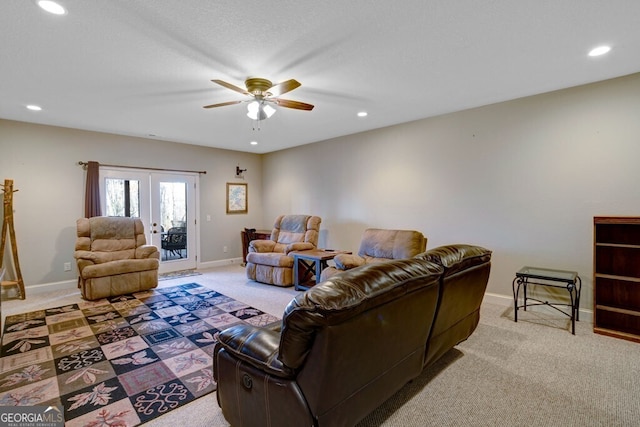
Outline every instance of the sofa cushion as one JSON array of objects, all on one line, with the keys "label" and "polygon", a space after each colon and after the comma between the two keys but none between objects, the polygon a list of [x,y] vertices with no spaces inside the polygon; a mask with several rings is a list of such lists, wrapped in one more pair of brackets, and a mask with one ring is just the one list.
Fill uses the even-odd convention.
[{"label": "sofa cushion", "polygon": [[445,276],[452,275],[459,271],[468,269],[474,266],[486,263],[491,260],[492,251],[478,246],[462,244],[456,244],[452,245],[448,245],[435,248],[415,256],[415,258],[433,262],[443,267],[445,271]]},{"label": "sofa cushion", "polygon": [[339,254],[334,257],[334,263],[337,269],[342,270],[346,270],[354,268],[361,266],[365,263],[365,259],[357,255],[349,254]]},{"label": "sofa cushion", "polygon": [[98,239],[131,239],[135,240],[135,222],[126,217],[93,217],[89,219],[91,232],[91,239],[94,241]]},{"label": "sofa cushion", "polygon": [[133,239],[99,239],[93,240],[91,247],[91,251],[113,252],[117,252],[129,250],[135,250],[136,246],[136,239],[132,238]]},{"label": "sofa cushion", "polygon": [[383,263],[367,265],[355,270],[348,271],[308,290],[294,298],[285,309],[281,337],[279,358],[287,367],[295,369],[301,366],[314,341],[316,331],[320,328],[341,323],[362,313],[421,287],[430,285],[438,281],[443,271],[441,266],[430,263],[419,263],[409,260],[397,260]]},{"label": "sofa cushion", "polygon": [[159,266],[159,262],[158,259],[124,259],[106,263],[91,265],[85,267],[82,272],[83,278],[88,279],[121,274],[151,270],[157,270]]},{"label": "sofa cushion", "polygon": [[86,259],[91,261],[97,264],[106,263],[114,261],[131,259],[135,259],[135,249],[128,249],[130,250],[110,251],[76,251],[75,259]]},{"label": "sofa cushion", "polygon": [[398,259],[409,258],[425,250],[426,244],[426,240],[421,232],[410,230],[400,230],[378,229],[371,228],[365,230],[360,246],[358,254],[365,258],[371,258],[374,263],[376,258],[389,259]]},{"label": "sofa cushion", "polygon": [[295,372],[283,365],[281,361],[277,358],[279,347],[279,340],[280,336],[279,331],[260,327],[243,323],[232,326],[222,331],[218,336],[218,343],[228,351],[232,353],[238,358],[252,365],[273,375],[284,378],[295,378]]},{"label": "sofa cushion", "polygon": [[[310,217],[309,215],[287,215],[282,217],[282,221],[280,223],[280,227],[281,232],[297,233],[303,235],[306,231],[307,222]],[[294,241],[300,241],[299,239]]]},{"label": "sofa cushion", "polygon": [[308,215],[282,215],[276,219],[276,221],[272,235],[277,243],[286,245],[295,242],[301,242],[305,241],[305,234],[307,231],[307,226],[310,216]]},{"label": "sofa cushion", "polygon": [[247,254],[247,262],[255,264],[270,266],[275,267],[284,267],[293,268],[293,258],[289,256],[284,255],[283,253],[273,252],[262,253],[258,252],[251,252]]}]

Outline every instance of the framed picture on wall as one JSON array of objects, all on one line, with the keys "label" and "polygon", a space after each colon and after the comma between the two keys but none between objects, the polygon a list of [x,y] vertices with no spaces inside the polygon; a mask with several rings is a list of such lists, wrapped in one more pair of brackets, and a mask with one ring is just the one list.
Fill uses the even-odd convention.
[{"label": "framed picture on wall", "polygon": [[248,213],[248,187],[247,183],[227,183],[227,191],[226,214],[244,214]]}]

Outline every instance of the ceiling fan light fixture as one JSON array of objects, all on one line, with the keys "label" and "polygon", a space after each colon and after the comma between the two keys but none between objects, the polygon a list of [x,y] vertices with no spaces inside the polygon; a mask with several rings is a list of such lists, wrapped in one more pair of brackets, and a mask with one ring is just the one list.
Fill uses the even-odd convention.
[{"label": "ceiling fan light fixture", "polygon": [[269,118],[276,112],[275,108],[274,108],[267,104],[264,104],[262,105],[264,113],[268,116],[266,117]]},{"label": "ceiling fan light fixture", "polygon": [[247,116],[253,120],[261,120],[266,119],[266,114],[260,109],[260,105],[258,101],[253,101],[248,104],[247,108],[248,112],[247,111]]},{"label": "ceiling fan light fixture", "polygon": [[259,121],[271,118],[276,111],[275,105],[285,108],[308,111],[313,110],[314,105],[292,100],[279,98],[280,95],[287,93],[297,88],[301,85],[298,81],[292,79],[273,85],[271,81],[261,78],[248,78],[245,82],[246,90],[229,83],[215,78],[212,82],[234,91],[253,98],[249,101],[231,101],[202,106],[206,109],[238,104],[248,102],[247,107],[247,116],[253,120]]},{"label": "ceiling fan light fixture", "polygon": [[276,110],[268,104],[266,105],[262,102],[256,100],[249,103],[247,107],[247,116],[253,120],[264,120],[270,118],[274,114]]}]

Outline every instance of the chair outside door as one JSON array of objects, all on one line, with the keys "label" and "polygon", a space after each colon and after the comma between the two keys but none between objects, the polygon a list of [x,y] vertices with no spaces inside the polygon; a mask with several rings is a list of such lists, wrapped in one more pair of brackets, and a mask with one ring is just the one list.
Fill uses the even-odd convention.
[{"label": "chair outside door", "polygon": [[163,259],[183,258],[184,254],[183,253],[187,248],[187,233],[185,227],[171,227],[162,238],[161,247],[165,252]]}]

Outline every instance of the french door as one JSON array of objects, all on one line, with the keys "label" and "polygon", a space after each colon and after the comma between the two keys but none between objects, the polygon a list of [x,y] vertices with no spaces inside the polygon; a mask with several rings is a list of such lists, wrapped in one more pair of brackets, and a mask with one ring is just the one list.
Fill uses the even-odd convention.
[{"label": "french door", "polygon": [[147,243],[157,246],[160,252],[160,273],[196,268],[197,250],[196,210],[197,198],[196,185],[197,175],[185,173],[166,173],[114,168],[100,168],[100,190],[103,216],[118,216],[137,217],[142,220],[146,233]]}]

